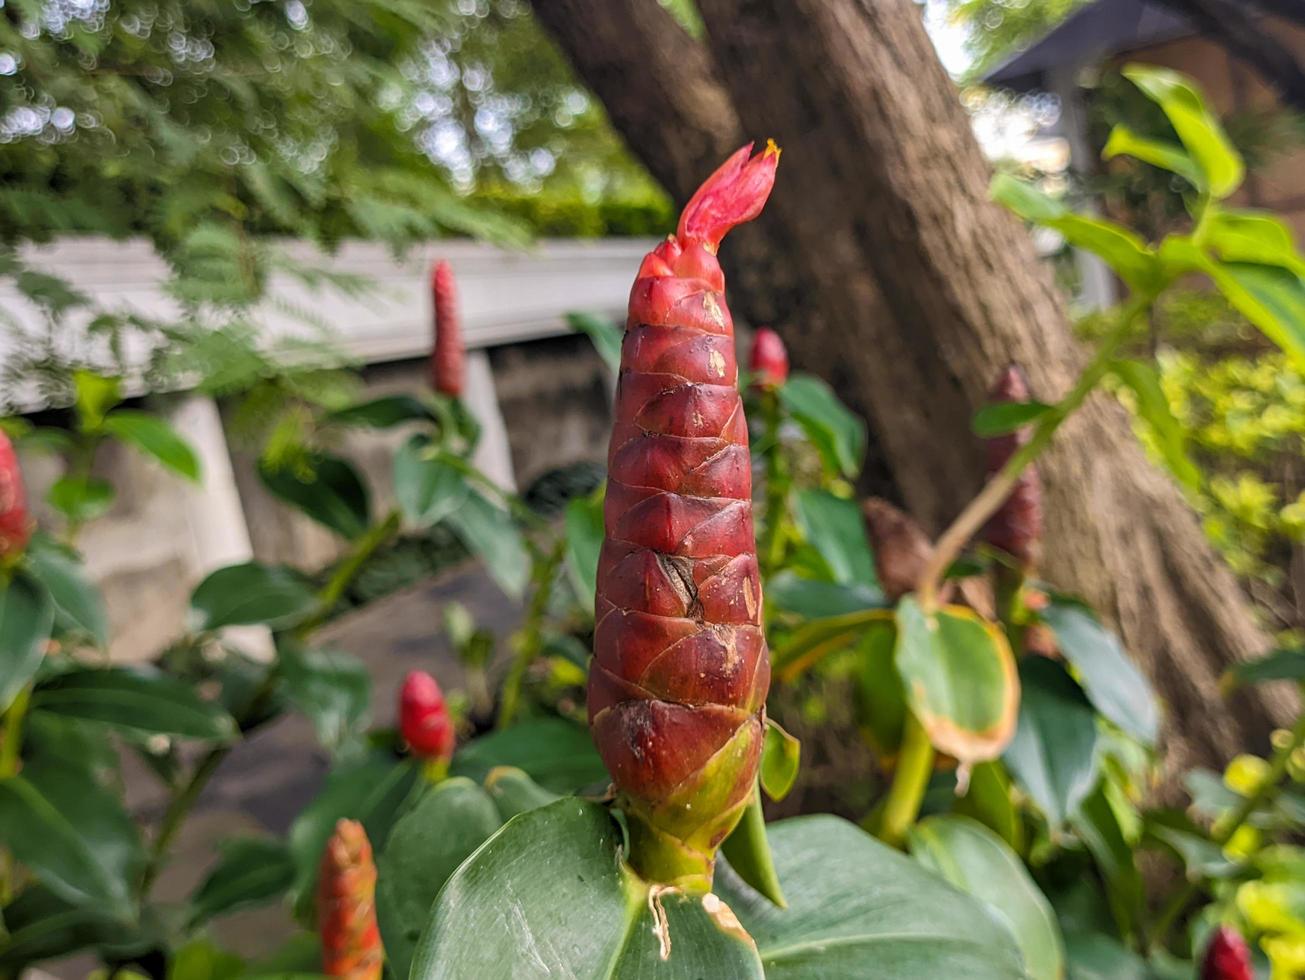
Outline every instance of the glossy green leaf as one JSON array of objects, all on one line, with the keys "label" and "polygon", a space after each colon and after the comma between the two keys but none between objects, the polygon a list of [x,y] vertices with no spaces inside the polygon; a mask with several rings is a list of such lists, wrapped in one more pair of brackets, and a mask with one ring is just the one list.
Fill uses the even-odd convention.
[{"label": "glossy green leaf", "polygon": [[376,907],[388,965],[393,975],[407,978],[415,948],[431,907],[445,882],[461,863],[492,835],[503,822],[488,793],[470,780],[456,777],[439,784],[396,822],[384,849],[377,858],[378,878]]},{"label": "glossy green leaf", "polygon": [[259,476],[265,487],[275,496],[315,521],[349,539],[357,538],[368,529],[370,518],[370,501],[367,487],[353,465],[344,459],[321,453],[314,453],[283,466],[273,466],[264,460],[259,466]]},{"label": "glossy green leaf", "polygon": [[473,489],[458,507],[447,518],[448,524],[470,551],[484,562],[487,570],[504,592],[510,597],[518,599],[522,596],[529,578],[531,566],[530,558],[517,525],[506,511]]},{"label": "glossy green leaf", "polygon": [[870,624],[878,622],[892,622],[895,613],[888,609],[869,609],[810,621],[793,632],[791,636],[771,652],[772,667],[778,676],[791,671],[798,673],[830,652],[850,645]]},{"label": "glossy green leaf", "polygon": [[109,628],[107,614],[100,591],[86,577],[84,568],[74,554],[46,535],[39,533],[33,536],[26,553],[27,572],[49,592],[55,608],[55,630],[62,633],[72,633],[89,638],[95,645],[102,647],[108,644]]},{"label": "glossy green leaf", "polygon": [[0,711],[6,709],[37,671],[41,663],[54,621],[55,607],[48,591],[32,578],[21,572],[16,572],[6,582],[0,579]]},{"label": "glossy green leaf", "polygon": [[319,741],[328,748],[337,749],[365,727],[370,712],[372,684],[366,665],[356,657],[342,651],[327,649],[305,649],[286,643],[279,651],[278,668],[286,697],[293,706],[312,721]]},{"label": "glossy green leaf", "polygon": [[316,604],[315,594],[309,581],[297,571],[284,566],[271,566],[251,562],[218,569],[206,577],[197,587],[191,596],[191,605],[198,618],[198,629],[213,630],[232,625],[265,624],[275,629],[287,627],[307,616]]},{"label": "glossy green leaf", "polygon": [[974,434],[982,438],[989,438],[1010,433],[1035,422],[1052,410],[1053,406],[1037,401],[1027,402],[1000,402],[986,405],[974,414],[971,427]]},{"label": "glossy green leaf", "polygon": [[201,478],[201,464],[193,448],[174,428],[158,415],[131,409],[117,409],[104,418],[102,427],[106,433],[132,446],[188,480],[198,483]]},{"label": "glossy green leaf", "polygon": [[863,734],[880,755],[894,756],[900,748],[907,714],[905,685],[895,663],[897,634],[895,622],[888,620],[868,624],[856,639],[857,667],[853,680],[857,722]]},{"label": "glossy green leaf", "polygon": [[1053,829],[1061,826],[1096,785],[1099,772],[1096,717],[1082,690],[1057,662],[1035,656],[1024,659],[1020,666],[1022,696],[1016,733],[1005,753],[1004,760],[1010,771],[1045,815]]},{"label": "glossy green leaf", "polygon": [[965,607],[947,606],[930,616],[925,615],[912,595],[903,599],[897,609],[898,634],[895,661],[906,687],[908,702],[936,748],[966,763],[994,759],[1003,751],[1014,733],[1020,693],[1014,659],[1003,632]]},{"label": "glossy green leaf", "polygon": [[848,410],[825,382],[811,375],[794,373],[778,391],[780,402],[801,428],[820,454],[827,468],[848,478],[853,478],[859,473],[864,457],[867,439],[865,426],[861,419]]},{"label": "glossy green leaf", "polygon": [[1215,284],[1232,305],[1298,364],[1305,364],[1305,280],[1295,272],[1277,265],[1259,264],[1247,262],[1211,262],[1205,267]]},{"label": "glossy green leaf", "polygon": [[720,853],[728,862],[730,868],[749,886],[781,909],[786,906],[767,835],[760,784],[754,790],[752,799],[739,822],[722,845]]},{"label": "glossy green leaf", "polygon": [[1102,152],[1102,157],[1107,160],[1123,155],[1128,156],[1178,175],[1184,178],[1197,189],[1205,189],[1207,185],[1204,174],[1193,159],[1181,146],[1165,141],[1151,139],[1138,134],[1125,125],[1119,124],[1114,127]]},{"label": "glossy green leaf", "polygon": [[237,838],[220,843],[218,860],[190,899],[190,921],[196,924],[236,911],[269,903],[285,895],[294,880],[295,868],[288,849],[281,841],[265,838]]},{"label": "glossy green leaf", "polygon": [[54,765],[29,765],[21,775],[0,780],[0,837],[21,864],[27,866],[40,882],[72,904],[96,904],[117,917],[131,916],[131,895],[143,866],[144,854],[136,828],[117,795],[75,769]]},{"label": "glossy green leaf", "polygon": [[1263,657],[1236,664],[1228,672],[1228,678],[1236,684],[1256,684],[1279,680],[1305,681],[1305,648],[1282,648],[1271,652]]},{"label": "glossy green leaf", "polygon": [[759,773],[761,785],[770,799],[780,801],[788,795],[797,779],[800,764],[801,742],[782,728],[772,719],[767,719]]},{"label": "glossy green leaf", "polygon": [[332,412],[328,418],[339,424],[383,429],[410,422],[431,422],[433,417],[429,408],[417,399],[407,395],[390,395],[360,403]]},{"label": "glossy green leaf", "polygon": [[1246,173],[1242,159],[1227,137],[1219,121],[1210,110],[1199,88],[1187,77],[1170,69],[1134,63],[1126,66],[1121,72],[1163,110],[1187,151],[1205,176],[1205,185],[1215,198],[1226,198],[1240,186]]},{"label": "glossy green leaf", "polygon": [[797,496],[796,516],[805,536],[819,553],[835,582],[845,585],[859,584],[874,587],[878,586],[873,557],[868,542],[864,521],[859,507],[855,501],[836,496],[824,490],[811,489],[799,492]]},{"label": "glossy green leaf", "polygon": [[603,505],[603,495],[599,494],[573,499],[568,503],[565,514],[566,553],[565,557],[567,572],[578,599],[585,608],[592,609],[595,599],[598,562],[604,534]]},{"label": "glossy green leaf", "polygon": [[582,333],[589,337],[595,349],[609,369],[615,374],[619,369],[623,335],[621,326],[609,319],[595,315],[581,312],[573,312],[566,315],[567,323],[574,332]]},{"label": "glossy green leaf", "polygon": [[102,723],[133,732],[213,740],[233,739],[237,732],[234,720],[219,704],[199,698],[192,686],[149,667],[134,668],[81,669],[64,672],[37,687],[32,698],[33,709],[82,720]]},{"label": "glossy green leaf", "polygon": [[1031,878],[1017,855],[998,837],[985,827],[967,817],[955,816],[935,816],[922,821],[910,832],[910,851],[915,858],[958,888],[983,902],[1012,933],[1023,955],[1028,975],[1033,980],[1062,980],[1065,976],[1065,957],[1060,929],[1050,905]]},{"label": "glossy green leaf", "polygon": [[1119,359],[1111,362],[1110,371],[1133,392],[1137,414],[1147,425],[1170,473],[1187,489],[1194,492],[1200,488],[1201,474],[1188,452],[1187,429],[1173,414],[1167,397],[1162,389],[1158,372],[1152,363],[1136,360]]},{"label": "glossy green leaf", "polygon": [[1055,633],[1061,652],[1078,674],[1089,699],[1100,713],[1124,731],[1147,745],[1154,744],[1158,734],[1160,718],[1158,701],[1151,686],[1122,648],[1114,635],[1104,628],[1087,608],[1075,602],[1056,598],[1041,615],[1044,621]]},{"label": "glossy green leaf", "polygon": [[886,601],[880,589],[860,583],[846,585],[800,577],[788,568],[767,579],[765,586],[765,599],[778,611],[795,614],[805,619],[817,619],[886,606]]},{"label": "glossy green leaf", "polygon": [[466,499],[470,491],[466,478],[458,469],[434,453],[432,445],[426,438],[417,436],[407,442],[396,452],[393,463],[396,498],[404,518],[415,527],[422,528],[433,526],[453,513]]},{"label": "glossy green leaf", "polygon": [[72,523],[83,523],[96,519],[108,511],[117,496],[113,485],[104,480],[93,477],[64,476],[54,482],[47,492],[47,500],[51,506]]},{"label": "glossy green leaf", "polygon": [[473,740],[460,748],[454,758],[451,772],[481,782],[495,767],[508,766],[522,770],[543,787],[561,793],[569,793],[594,784],[606,783],[608,776],[594,747],[588,730],[580,725],[558,718],[541,717],[525,720],[510,727]]},{"label": "glossy green leaf", "polygon": [[86,370],[76,370],[73,375],[75,404],[81,427],[86,430],[94,430],[99,427],[108,411],[122,399],[120,379],[102,376]]},{"label": "glossy green leaf", "polygon": [[1286,221],[1269,212],[1229,209],[1212,210],[1202,232],[1202,242],[1214,250],[1224,262],[1245,262],[1282,267],[1299,275],[1305,275],[1305,260],[1300,253],[1296,243],[1294,230]]}]

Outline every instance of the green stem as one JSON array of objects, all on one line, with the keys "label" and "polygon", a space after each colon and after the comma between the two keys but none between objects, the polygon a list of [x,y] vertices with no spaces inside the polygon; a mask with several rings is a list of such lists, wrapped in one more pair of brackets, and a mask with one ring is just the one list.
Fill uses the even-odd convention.
[{"label": "green stem", "polygon": [[884,807],[878,836],[886,843],[898,848],[903,846],[910,830],[916,822],[933,766],[934,750],[927,733],[913,713],[908,713],[903,730],[903,739],[892,784]]},{"label": "green stem", "polygon": [[781,423],[779,399],[773,390],[765,390],[760,397],[764,429],[766,476],[765,505],[765,527],[760,549],[763,579],[774,573],[782,564],[785,547],[784,523],[786,516],[785,502],[789,491],[789,475],[779,438]]},{"label": "green stem", "polygon": [[1004,467],[986,485],[939,538],[929,562],[921,576],[917,589],[919,606],[927,614],[937,610],[939,586],[944,575],[966,545],[1006,501],[1022,473],[1049,444],[1062,423],[1079,408],[1108,372],[1110,364],[1118,350],[1131,335],[1134,323],[1154,302],[1152,294],[1140,294],[1122,310],[1116,327],[1105,339],[1068,394],[1039,419],[1028,442],[1013,454]]},{"label": "green stem", "polygon": [[543,647],[542,627],[547,608],[556,571],[565,553],[565,538],[561,536],[547,554],[536,560],[531,576],[534,590],[522,630],[516,638],[514,659],[505,680],[499,712],[495,722],[495,728],[501,730],[509,726],[515,718],[520,706],[522,689],[527,671]]},{"label": "green stem", "polygon": [[357,539],[352,550],[340,563],[318,595],[316,611],[294,629],[293,634],[298,639],[303,639],[328,619],[347,589],[370,558],[397,533],[401,525],[399,512],[391,512],[384,521],[370,528],[364,535]]},{"label": "green stem", "polygon": [[0,778],[8,778],[18,773],[24,723],[30,702],[32,688],[28,684],[17,695],[4,716],[0,745]]}]

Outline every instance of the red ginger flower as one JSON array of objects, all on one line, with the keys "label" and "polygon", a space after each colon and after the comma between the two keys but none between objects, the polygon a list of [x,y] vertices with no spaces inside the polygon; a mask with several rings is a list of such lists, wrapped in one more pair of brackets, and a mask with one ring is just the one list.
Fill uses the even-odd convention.
[{"label": "red ginger flower", "polygon": [[754,377],[754,384],[764,388],[772,388],[781,386],[786,382],[789,372],[789,361],[787,351],[782,339],[773,329],[764,327],[758,329],[754,336],[750,360],[750,369]]},{"label": "red ginger flower", "polygon": [[0,430],[0,559],[19,554],[24,550],[31,535],[31,524],[22,477],[14,447],[4,432]]},{"label": "red ginger flower", "polygon": [[447,261],[441,260],[433,268],[431,277],[434,317],[434,342],[431,362],[432,384],[436,391],[451,397],[459,397],[463,392],[465,376],[465,355],[455,281],[451,267]]},{"label": "red ginger flower", "polygon": [[747,427],[739,394],[732,322],[724,301],[724,278],[714,253],[728,229],[759,214],[772,187],[779,150],[772,145],[752,159],[750,145],[739,150],[702,186],[685,208],[677,234],[646,255],[632,289],[608,461],[609,478],[605,504],[605,537],[598,568],[594,657],[589,680],[588,707],[591,730],[628,819],[632,865],[644,878],[698,892],[709,891],[717,848],[739,820],[753,792],[763,735],[762,712],[771,674],[761,622],[762,596],[754,540]]},{"label": "red ginger flower", "polygon": [[[985,538],[994,547],[1013,557],[1029,573],[1035,568],[1040,557],[1043,525],[1041,480],[1035,466],[1030,465],[1020,476],[1010,495],[986,525]],[[1030,428],[1025,426],[1014,432],[987,439],[987,469],[989,478],[995,476],[1018,450],[1032,438]],[[1026,402],[1031,398],[1027,380],[1021,368],[1013,363],[1003,369],[989,395],[989,403]]]},{"label": "red ginger flower", "polygon": [[442,690],[434,677],[427,672],[413,670],[407,675],[400,691],[399,718],[401,735],[416,756],[446,761],[452,757],[455,744],[455,731]]},{"label": "red ginger flower", "polygon": [[321,863],[318,886],[318,920],[323,952],[323,971],[326,975],[354,980],[381,980],[384,959],[374,902],[377,874],[371,846],[362,825],[355,821],[342,819],[336,825],[335,832],[326,844]]},{"label": "red ginger flower", "polygon": [[1250,952],[1246,942],[1239,932],[1228,926],[1222,925],[1213,934],[1208,944],[1199,980],[1254,980],[1254,971],[1252,966]]}]

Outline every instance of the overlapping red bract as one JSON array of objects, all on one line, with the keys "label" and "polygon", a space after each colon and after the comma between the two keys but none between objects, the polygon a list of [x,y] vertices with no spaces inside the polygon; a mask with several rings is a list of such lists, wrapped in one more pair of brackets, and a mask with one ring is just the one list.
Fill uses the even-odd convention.
[{"label": "overlapping red bract", "polygon": [[[761,713],[769,683],[769,666],[761,619],[761,589],[754,543],[748,434],[739,392],[733,328],[715,248],[729,228],[758,214],[771,188],[778,152],[772,148],[754,159],[745,146],[709,179],[684,211],[679,236],[670,238],[645,257],[632,290],[609,455],[604,539],[597,579],[595,657],[590,673],[588,710],[594,738],[628,812],[677,847],[688,840],[688,852],[704,856],[708,880],[711,858],[752,792],[762,739]],[[661,869],[641,861],[637,846],[631,858],[637,870],[656,879]]]},{"label": "overlapping red bract", "polygon": [[22,476],[14,447],[4,432],[0,430],[0,559],[23,552],[31,535],[31,523]]},{"label": "overlapping red bract", "polygon": [[1244,938],[1233,928],[1223,925],[1214,932],[1208,944],[1199,980],[1254,980],[1254,972],[1251,961],[1250,951]]},{"label": "overlapping red bract", "polygon": [[789,360],[786,348],[780,335],[772,329],[764,327],[758,329],[754,335],[749,367],[753,375],[753,382],[760,387],[769,388],[781,386],[786,382],[789,372]]},{"label": "overlapping red bract", "polygon": [[455,744],[455,731],[442,690],[434,677],[428,673],[414,670],[407,675],[400,691],[399,716],[400,734],[416,756],[448,761],[452,756]]},{"label": "overlapping red bract", "polygon": [[384,957],[375,909],[375,891],[377,875],[371,846],[362,824],[351,820],[340,820],[325,847],[320,867],[317,897],[318,923],[323,953],[323,971],[326,975],[354,980],[377,980],[381,977]]},{"label": "overlapping red bract", "polygon": [[441,260],[434,266],[431,276],[431,283],[434,317],[434,341],[431,361],[432,383],[436,391],[455,398],[462,394],[465,380],[465,355],[460,312],[458,305],[456,286],[451,267],[447,261]]},{"label": "overlapping red bract", "polygon": [[[1028,571],[1035,569],[1040,556],[1043,531],[1042,490],[1040,477],[1035,466],[1030,464],[1020,476],[1010,495],[986,526],[984,536],[988,543],[1011,556]],[[989,403],[1026,402],[1030,399],[1028,382],[1021,368],[1012,362],[1002,370],[989,394]],[[988,474],[990,478],[998,473],[1010,459],[1031,437],[1030,429],[1026,426],[1011,433],[986,440]]]}]

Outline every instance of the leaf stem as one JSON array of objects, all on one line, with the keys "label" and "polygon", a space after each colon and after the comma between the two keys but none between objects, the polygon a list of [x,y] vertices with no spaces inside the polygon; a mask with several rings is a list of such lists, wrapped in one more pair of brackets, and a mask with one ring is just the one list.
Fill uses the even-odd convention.
[{"label": "leaf stem", "polygon": [[884,807],[878,837],[893,847],[901,848],[917,819],[933,766],[934,749],[923,726],[912,712],[908,712],[905,720],[902,743],[892,784]]},{"label": "leaf stem", "polygon": [[32,689],[30,684],[23,687],[13,701],[4,716],[0,745],[0,778],[6,778],[16,775],[18,771],[24,721],[30,704]]},{"label": "leaf stem", "polygon": [[927,615],[937,610],[939,587],[944,574],[972,538],[1003,505],[1023,472],[1049,444],[1062,423],[1074,413],[1094,390],[1109,370],[1109,365],[1119,348],[1131,334],[1134,323],[1153,303],[1154,295],[1146,293],[1137,295],[1121,312],[1116,327],[1105,339],[1068,394],[1037,421],[1029,441],[1017,450],[1003,467],[968,505],[939,538],[929,562],[921,575],[917,590],[920,608]]},{"label": "leaf stem", "polygon": [[533,593],[522,629],[515,640],[515,656],[505,680],[499,711],[495,723],[495,730],[502,730],[511,724],[519,710],[522,689],[526,672],[543,647],[542,625],[551,595],[551,587],[558,567],[565,553],[565,537],[561,536],[547,553],[537,559],[532,570]]}]

